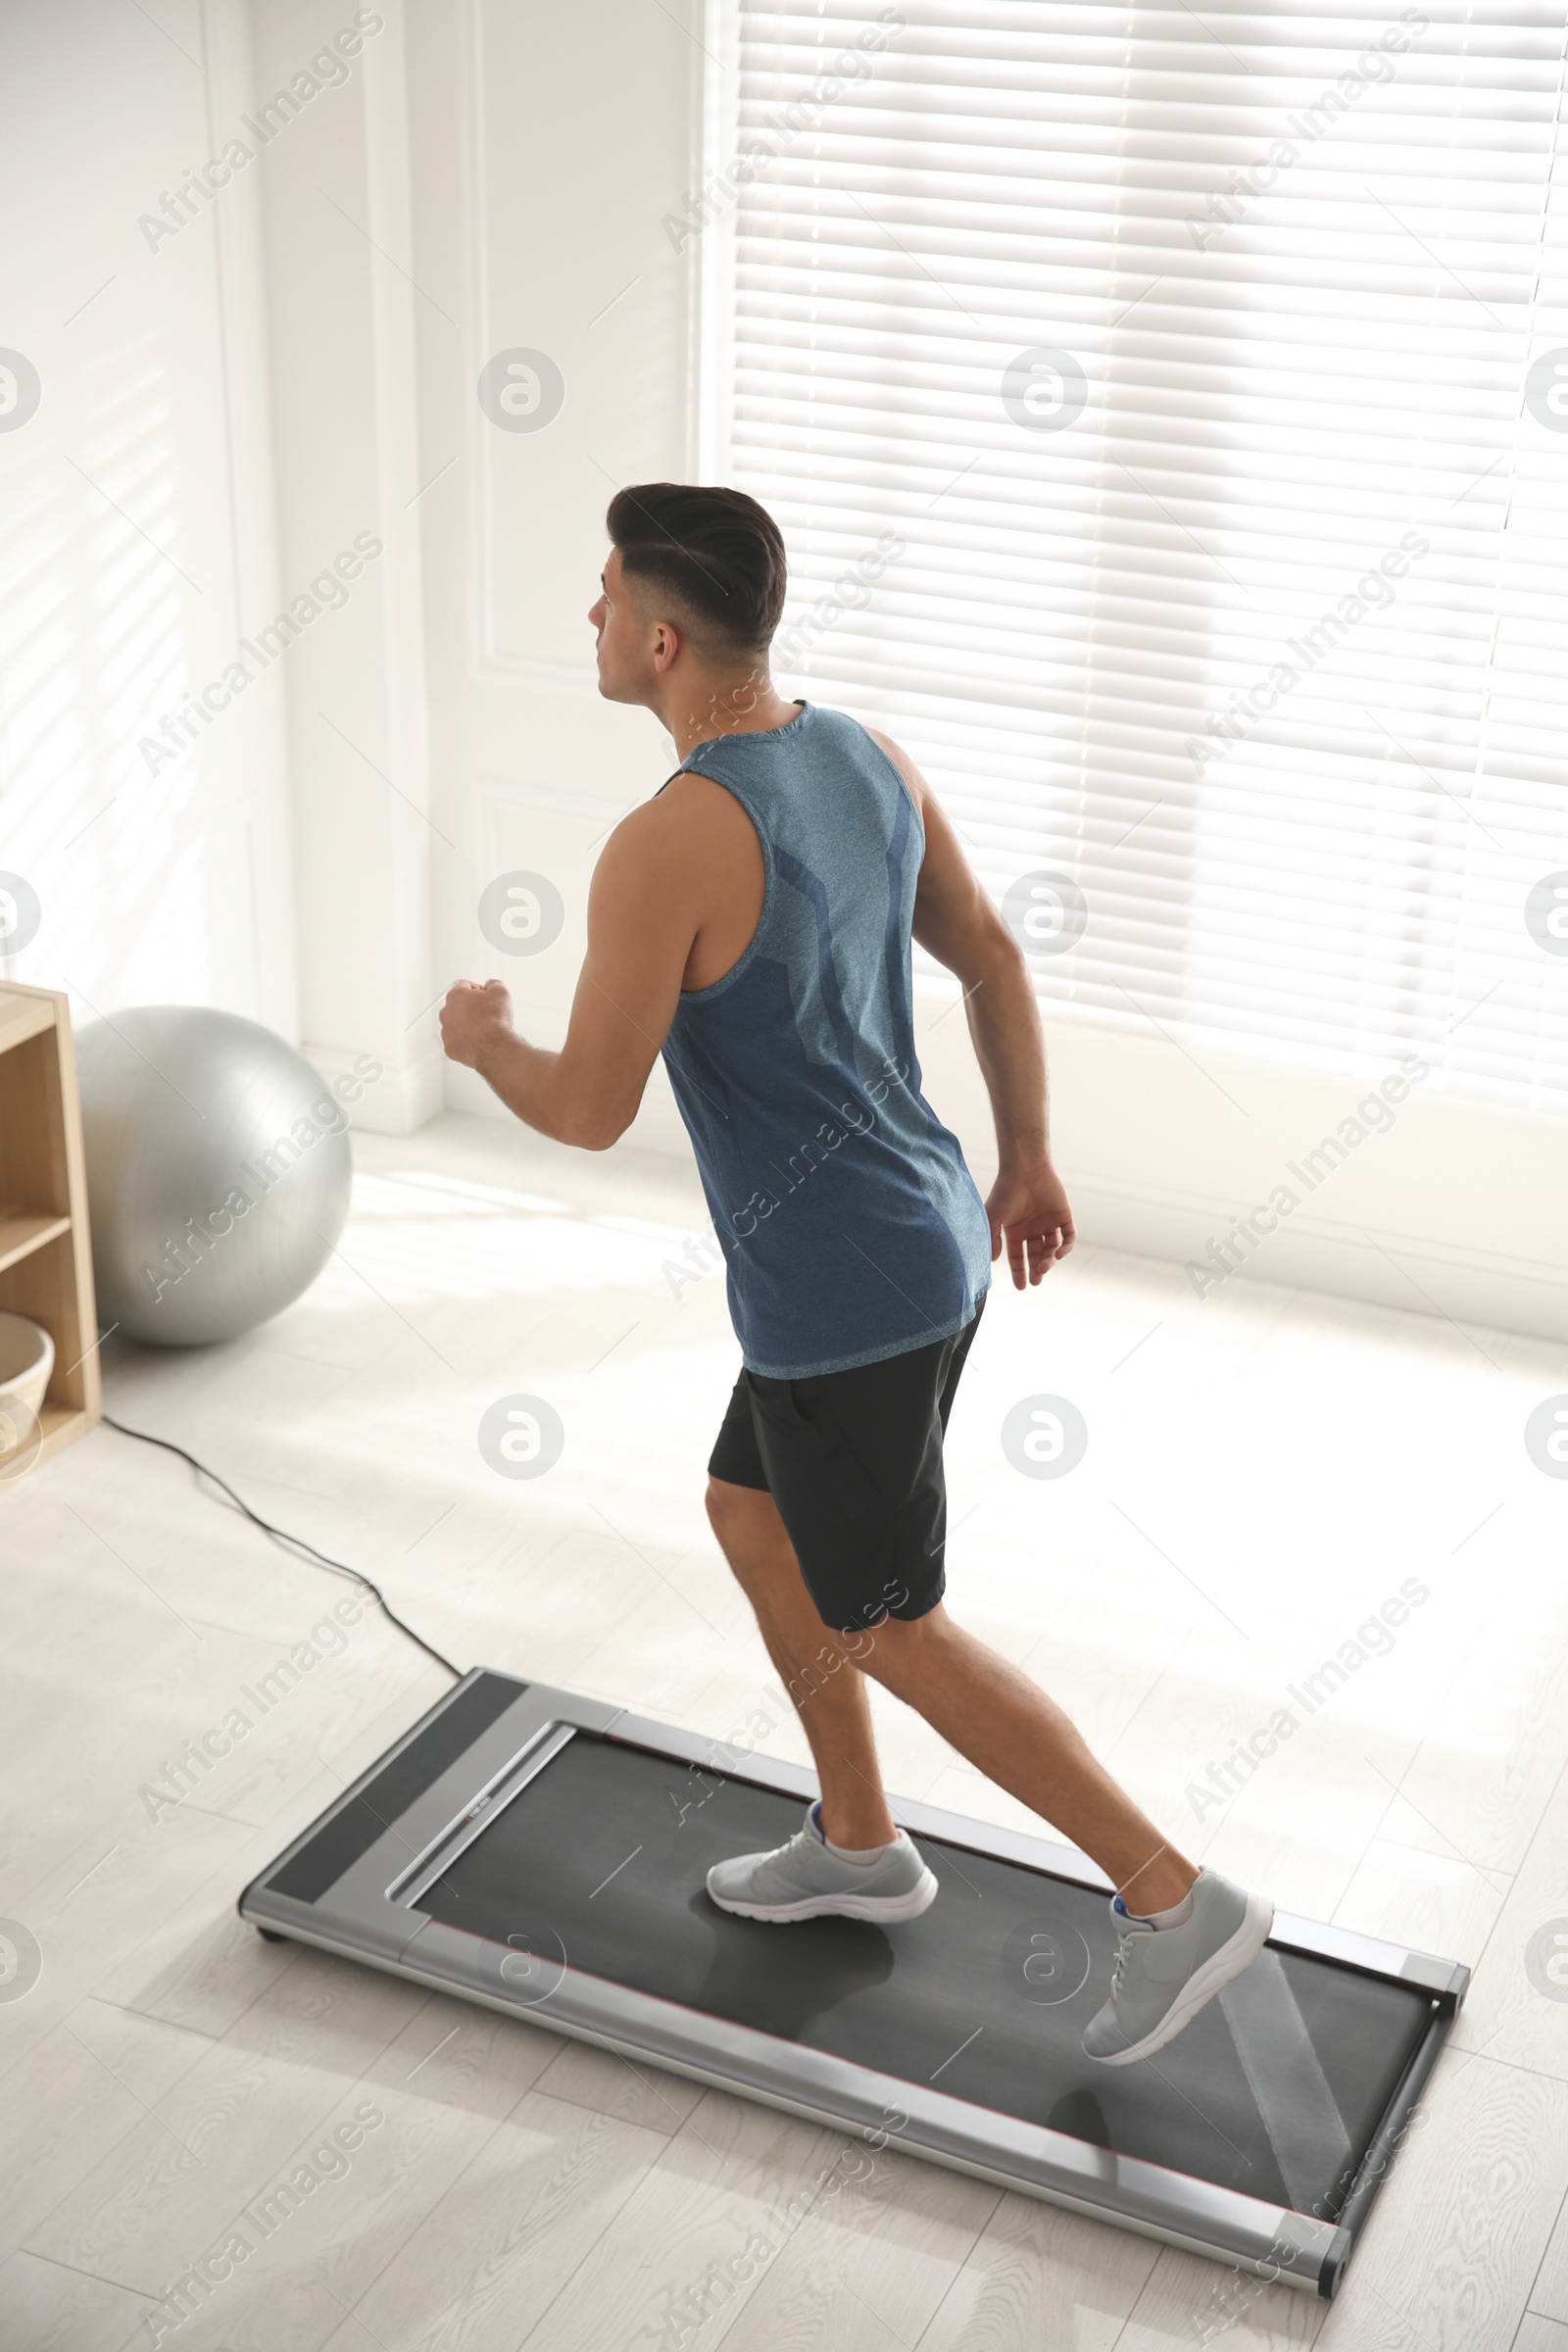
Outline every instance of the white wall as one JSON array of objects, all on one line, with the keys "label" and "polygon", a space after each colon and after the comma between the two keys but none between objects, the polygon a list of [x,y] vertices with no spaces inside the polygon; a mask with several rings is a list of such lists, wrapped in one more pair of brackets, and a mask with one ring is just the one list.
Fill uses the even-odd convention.
[{"label": "white wall", "polygon": [[[560,1042],[582,950],[585,885],[602,833],[674,764],[656,722],[598,700],[587,615],[605,554],[604,508],[623,482],[690,474],[687,390],[691,322],[687,275],[660,222],[690,183],[697,48],[688,1],[605,0],[574,10],[544,0],[428,0],[410,17],[416,277],[443,306],[419,311],[420,407],[425,473],[449,467],[423,503],[434,807],[445,841],[434,857],[437,977],[501,975],[510,984],[523,1028],[542,1045]],[[561,937],[536,956],[499,955],[477,928],[477,899],[494,875],[515,870],[543,873],[566,902]],[[564,406],[543,430],[504,432],[480,411],[476,379],[493,353],[517,348],[544,351],[564,377]],[[685,1150],[662,1069],[657,1070],[633,1140]],[[448,1068],[447,1102],[486,1113],[500,1107],[471,1072]]]},{"label": "white wall", "polygon": [[297,1034],[281,682],[267,674],[191,728],[195,743],[174,756],[137,749],[187,695],[220,680],[252,618],[272,608],[274,560],[267,373],[262,350],[256,172],[245,172],[175,233],[147,235],[138,221],[217,148],[251,92],[240,0],[169,7],[161,24],[116,0],[68,0],[61,7],[7,10],[0,87],[0,169],[7,184],[6,300],[0,342],[24,354],[42,382],[36,414],[0,437],[0,867],[23,875],[42,905],[36,936],[0,959],[0,975],[71,990],[76,1020],[137,1001],[217,1004]]}]

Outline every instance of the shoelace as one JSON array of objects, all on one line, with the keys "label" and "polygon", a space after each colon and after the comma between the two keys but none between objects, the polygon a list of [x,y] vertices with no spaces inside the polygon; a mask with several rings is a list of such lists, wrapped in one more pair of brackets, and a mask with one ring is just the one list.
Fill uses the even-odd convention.
[{"label": "shoelace", "polygon": [[809,1827],[804,1827],[777,1848],[771,1850],[762,1858],[765,1863],[781,1863],[790,1854],[799,1848],[808,1848],[816,1843]]},{"label": "shoelace", "polygon": [[778,1863],[797,1848],[813,1849],[820,1845],[825,1851],[825,1839],[820,1839],[808,1822],[788,1840],[778,1848],[771,1849],[763,1859],[770,1863]]},{"label": "shoelace", "polygon": [[1110,1992],[1113,1999],[1119,1995],[1128,1955],[1137,1936],[1150,1933],[1149,1929],[1135,1928],[1131,1924],[1120,1932],[1117,1954],[1111,1978]]}]

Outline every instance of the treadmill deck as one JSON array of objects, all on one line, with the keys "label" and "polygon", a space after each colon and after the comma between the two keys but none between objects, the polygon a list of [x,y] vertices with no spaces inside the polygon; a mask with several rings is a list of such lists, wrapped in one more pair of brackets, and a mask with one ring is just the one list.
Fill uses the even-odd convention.
[{"label": "treadmill deck", "polygon": [[244,1891],[239,1908],[253,1922],[862,2133],[1325,2295],[1332,2294],[1388,2161],[1464,1991],[1464,1968],[1370,1938],[1281,1917],[1264,1954],[1152,2061],[1111,2069],[1084,2057],[1078,2037],[1105,1996],[1115,1944],[1105,1880],[1076,1850],[895,1799],[895,1814],[919,1841],[943,1888],[928,1912],[892,1930],[837,1917],[780,1925],[746,1921],[711,1904],[704,1881],[712,1861],[782,1842],[799,1829],[811,1776],[556,1690],[475,1670]]}]

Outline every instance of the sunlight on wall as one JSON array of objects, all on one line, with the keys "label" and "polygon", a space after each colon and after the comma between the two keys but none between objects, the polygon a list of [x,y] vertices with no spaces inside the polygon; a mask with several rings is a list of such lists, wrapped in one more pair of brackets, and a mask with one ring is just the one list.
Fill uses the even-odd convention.
[{"label": "sunlight on wall", "polygon": [[196,550],[203,452],[188,448],[157,332],[148,330],[107,348],[74,387],[85,420],[44,431],[45,416],[7,457],[0,508],[7,557],[0,591],[0,662],[4,674],[4,861],[30,881],[42,905],[37,936],[3,961],[7,977],[74,989],[86,1007],[147,1001],[220,1002],[253,997],[243,832],[203,785],[202,767],[218,764],[220,745],[204,745],[152,774],[137,743],[202,680],[205,642],[226,623],[227,580],[202,585],[197,567],[211,571],[211,547]]}]

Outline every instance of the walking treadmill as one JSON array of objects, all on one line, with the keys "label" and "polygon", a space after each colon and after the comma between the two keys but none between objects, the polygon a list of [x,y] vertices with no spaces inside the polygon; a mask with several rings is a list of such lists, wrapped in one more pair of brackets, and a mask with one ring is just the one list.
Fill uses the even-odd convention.
[{"label": "walking treadmill", "polygon": [[292,1937],[650,2063],[1310,2292],[1332,2297],[1463,1996],[1467,1967],[1337,1928],[1280,1915],[1265,1952],[1152,2059],[1114,2069],[1086,2058],[1078,2037],[1105,1996],[1115,1942],[1103,1874],[1075,1849],[898,1798],[894,1815],[920,1843],[942,1886],[925,1914],[890,1929],[835,1916],[782,1926],[744,1920],[713,1905],[704,1883],[712,1862],[789,1838],[817,1788],[810,1774],[564,1690],[473,1669],[245,1888],[237,1908],[267,1936]]}]

